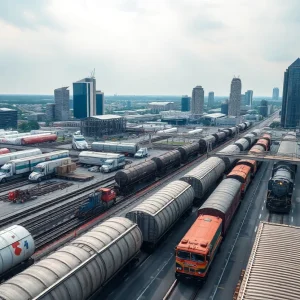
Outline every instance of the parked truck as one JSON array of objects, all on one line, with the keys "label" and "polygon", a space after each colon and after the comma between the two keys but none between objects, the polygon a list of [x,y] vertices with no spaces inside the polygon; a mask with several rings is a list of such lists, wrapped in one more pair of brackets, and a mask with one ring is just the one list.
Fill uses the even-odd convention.
[{"label": "parked truck", "polygon": [[14,152],[3,154],[0,157],[0,166],[2,166],[8,162],[12,160],[28,157],[42,154],[41,150],[37,148],[32,149],[26,150]]},{"label": "parked truck", "polygon": [[101,172],[106,173],[112,172],[112,171],[124,168],[126,163],[125,161],[125,157],[124,155],[120,155],[120,156],[116,158],[108,159],[104,162],[100,169]]},{"label": "parked truck", "polygon": [[141,148],[135,153],[134,157],[137,158],[143,158],[148,156],[148,149],[146,148]]},{"label": "parked truck", "polygon": [[72,137],[72,148],[75,150],[84,150],[88,149],[88,144],[85,139],[84,136],[83,136],[79,134],[74,134]]},{"label": "parked truck", "polygon": [[64,157],[66,158],[54,159],[56,160],[46,161],[38,164],[33,168],[33,172],[28,176],[29,181],[36,182],[40,182],[45,179],[48,179],[54,176],[57,172],[57,168],[66,165],[70,165],[72,160],[68,157]]},{"label": "parked truck", "polygon": [[0,182],[2,183],[15,178],[25,176],[32,172],[34,167],[38,164],[42,162],[58,159],[66,157],[69,157],[69,150],[60,150],[62,151],[57,151],[38,155],[34,156],[11,160],[1,167],[0,172]]},{"label": "parked truck", "polygon": [[108,152],[117,153],[122,153],[126,155],[129,155],[134,156],[134,154],[139,150],[139,146],[137,143],[133,143],[113,142],[93,142],[91,146],[91,149],[94,151]]},{"label": "parked truck", "polygon": [[81,164],[87,165],[91,165],[102,166],[107,160],[112,159],[117,159],[121,160],[123,159],[125,163],[125,156],[121,154],[114,153],[110,153],[87,151],[82,151],[79,155],[78,157]]}]

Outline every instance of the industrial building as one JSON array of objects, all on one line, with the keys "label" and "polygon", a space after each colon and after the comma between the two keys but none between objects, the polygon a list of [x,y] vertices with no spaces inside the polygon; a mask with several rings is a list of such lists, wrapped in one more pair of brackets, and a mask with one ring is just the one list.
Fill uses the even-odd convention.
[{"label": "industrial building", "polygon": [[62,87],[54,90],[55,108],[55,110],[54,119],[58,121],[67,121],[69,118],[69,101],[70,97],[68,87]]},{"label": "industrial building", "polygon": [[85,78],[74,83],[73,84],[73,98],[74,118],[81,119],[104,114],[104,93],[100,91],[96,91],[96,80],[93,76],[90,78]]},{"label": "industrial building", "polygon": [[242,85],[241,87],[241,82],[240,78],[236,78],[236,77],[232,79],[231,86],[229,102],[228,111],[228,115],[233,116],[239,117],[240,116],[241,98],[241,91]]},{"label": "industrial building", "polygon": [[105,135],[109,135],[118,134],[125,132],[126,128],[126,120],[124,117],[116,115],[103,115],[101,116],[94,116],[86,118],[83,120],[81,120],[81,132],[84,136],[91,137],[101,137]]},{"label": "industrial building", "polygon": [[162,111],[166,111],[173,110],[174,108],[174,102],[150,102],[148,105],[148,106],[152,113],[158,113]]},{"label": "industrial building", "polygon": [[17,110],[13,110],[8,108],[0,108],[0,129],[4,129],[17,128],[18,114]]},{"label": "industrial building", "polygon": [[190,111],[190,107],[191,99],[189,96],[185,95],[186,96],[182,96],[181,101],[181,111],[184,112]]},{"label": "industrial building", "polygon": [[194,115],[199,115],[203,114],[204,110],[204,89],[201,87],[203,86],[195,86],[197,87],[193,88],[192,94],[191,107],[191,113]]},{"label": "industrial building", "polygon": [[55,104],[51,103],[47,103],[49,104],[46,104],[46,120],[49,121],[53,121],[55,118]]},{"label": "industrial building", "polygon": [[300,57],[294,63],[290,65],[284,74],[283,98],[282,99],[281,123],[281,126],[285,128],[294,128],[300,125],[300,100],[299,102],[300,96]]},{"label": "industrial building", "polygon": [[26,118],[30,121],[35,121],[40,122],[45,121],[46,117],[46,114],[44,113],[35,113],[30,115]]}]

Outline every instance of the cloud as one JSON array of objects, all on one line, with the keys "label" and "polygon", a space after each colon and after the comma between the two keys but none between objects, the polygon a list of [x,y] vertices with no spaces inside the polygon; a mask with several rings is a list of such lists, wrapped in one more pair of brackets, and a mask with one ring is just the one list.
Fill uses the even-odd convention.
[{"label": "cloud", "polygon": [[24,1],[20,0],[4,0],[0,2],[0,19],[19,28],[23,29],[25,28],[36,29],[40,26],[45,26],[55,28],[56,26],[47,11],[47,0],[28,0]]},{"label": "cloud", "polygon": [[71,86],[72,82],[88,75],[91,70],[96,67],[97,86],[109,94],[188,94],[196,84],[202,85],[206,91],[214,90],[217,95],[228,95],[231,81],[233,75],[240,75],[245,89],[253,89],[255,94],[266,95],[271,93],[273,86],[281,86],[284,71],[300,54],[300,42],[298,38],[299,26],[297,13],[300,9],[298,0],[287,1],[284,5],[278,0],[253,1],[241,0],[154,0],[150,1],[140,0],[45,0],[33,1],[1,0],[0,5],[0,93],[52,93],[57,86],[67,85]]}]

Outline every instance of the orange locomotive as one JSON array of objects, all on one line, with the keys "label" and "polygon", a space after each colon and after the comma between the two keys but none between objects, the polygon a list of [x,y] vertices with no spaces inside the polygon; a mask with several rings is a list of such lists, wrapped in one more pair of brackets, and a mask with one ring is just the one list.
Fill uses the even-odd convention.
[{"label": "orange locomotive", "polygon": [[186,274],[190,274],[199,281],[202,281],[207,275],[211,263],[222,240],[221,232],[222,233],[222,218],[206,215],[200,215],[181,241],[176,248],[176,272],[175,274],[176,278],[186,277]]}]

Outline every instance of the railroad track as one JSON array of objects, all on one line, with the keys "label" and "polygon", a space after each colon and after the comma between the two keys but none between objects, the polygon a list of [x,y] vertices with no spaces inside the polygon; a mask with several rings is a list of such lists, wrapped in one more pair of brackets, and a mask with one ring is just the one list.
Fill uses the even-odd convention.
[{"label": "railroad track", "polygon": [[[169,300],[173,299],[176,300],[177,296],[176,295],[176,290],[180,288],[179,286],[183,283],[180,283],[176,278],[175,280],[167,292],[163,299],[164,300]],[[190,295],[185,298],[187,300],[193,300],[197,299],[198,296],[201,289],[202,285],[195,286],[190,285],[192,286],[189,286]]]},{"label": "railroad track", "polygon": [[30,184],[31,183],[27,180],[24,180],[24,178],[17,178],[19,179],[12,180],[8,182],[0,184],[0,193],[13,190],[14,189]]},{"label": "railroad track", "polygon": [[4,226],[8,225],[12,223],[16,223],[21,219],[29,216],[35,213],[37,213],[56,204],[58,204],[69,199],[77,196],[81,194],[82,193],[89,191],[95,188],[99,187],[108,182],[111,182],[115,176],[111,176],[100,182],[96,182],[92,184],[78,189],[70,192],[68,194],[58,197],[57,197],[46,202],[40,203],[33,207],[30,207],[23,210],[10,215],[6,215],[5,217],[0,218],[0,228]]}]

